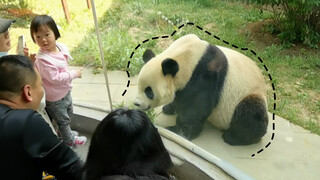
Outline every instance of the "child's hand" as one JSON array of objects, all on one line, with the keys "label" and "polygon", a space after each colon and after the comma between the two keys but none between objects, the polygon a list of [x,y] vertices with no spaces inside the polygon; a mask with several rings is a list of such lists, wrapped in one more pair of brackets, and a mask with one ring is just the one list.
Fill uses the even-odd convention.
[{"label": "child's hand", "polygon": [[31,53],[29,57],[33,63],[36,61],[36,57],[35,59],[36,54],[34,52],[32,55]]},{"label": "child's hand", "polygon": [[29,56],[29,49],[26,47],[24,47],[23,50],[23,52],[25,56]]},{"label": "child's hand", "polygon": [[36,59],[35,58],[36,55],[37,54],[33,53],[29,55],[29,50],[26,46],[26,44],[24,48],[23,47],[23,52],[25,56],[29,57],[32,62],[34,63]]},{"label": "child's hand", "polygon": [[77,69],[78,78],[82,78],[82,72],[83,68],[82,68],[78,70]]}]

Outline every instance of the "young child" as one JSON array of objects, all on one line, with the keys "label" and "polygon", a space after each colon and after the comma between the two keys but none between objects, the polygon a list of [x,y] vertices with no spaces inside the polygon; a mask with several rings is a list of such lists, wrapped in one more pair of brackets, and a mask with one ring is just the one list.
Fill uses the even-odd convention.
[{"label": "young child", "polygon": [[67,47],[63,44],[55,41],[61,36],[55,22],[49,15],[38,15],[32,20],[30,30],[31,36],[33,40],[40,48],[40,49],[36,56],[35,65],[41,75],[46,95],[46,109],[50,117],[56,121],[60,135],[66,144],[73,147],[86,144],[87,138],[84,136],[78,136],[77,132],[70,129],[70,117],[73,112],[72,99],[70,93],[72,86],[72,81],[73,79],[82,77],[82,69],[77,71],[68,71],[68,61],[73,59],[72,58]]}]

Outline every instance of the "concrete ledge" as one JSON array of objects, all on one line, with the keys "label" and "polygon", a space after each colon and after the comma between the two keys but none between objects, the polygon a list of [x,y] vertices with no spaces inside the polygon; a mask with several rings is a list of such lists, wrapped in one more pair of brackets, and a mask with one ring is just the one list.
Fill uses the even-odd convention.
[{"label": "concrete ledge", "polygon": [[110,111],[97,108],[89,106],[86,107],[85,105],[74,104],[73,108],[74,113],[72,117],[70,118],[72,119],[71,124],[71,128],[85,133],[92,134],[101,120],[106,116],[107,116]]},{"label": "concrete ledge", "polygon": [[[174,134],[163,128],[159,127],[158,128],[161,136],[165,146],[170,154],[175,165],[171,172],[177,179],[190,180],[198,179],[205,180],[219,179],[220,180],[228,180],[233,179],[230,175],[221,169],[220,167],[213,163],[208,161],[200,156],[179,144],[175,142],[165,134],[167,133]],[[78,104],[74,104],[74,114],[72,117],[72,121],[71,125],[72,129],[76,130],[80,132],[80,134],[85,134],[89,139],[88,143],[91,141],[91,136],[97,126],[104,117],[108,114],[109,110]],[[84,147],[79,148],[75,150],[84,161],[85,161],[89,145],[89,144]]]}]

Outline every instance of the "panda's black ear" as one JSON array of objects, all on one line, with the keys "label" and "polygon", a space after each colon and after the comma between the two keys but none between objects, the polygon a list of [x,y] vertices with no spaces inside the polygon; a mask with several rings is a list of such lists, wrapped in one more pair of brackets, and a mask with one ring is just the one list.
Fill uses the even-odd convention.
[{"label": "panda's black ear", "polygon": [[173,78],[179,70],[179,66],[177,62],[174,60],[170,58],[168,58],[164,60],[161,65],[162,65],[162,71],[164,75],[164,76],[168,74],[172,75]]},{"label": "panda's black ear", "polygon": [[155,57],[155,55],[152,50],[148,49],[144,52],[143,57],[143,61],[146,63],[151,59],[154,57]]}]

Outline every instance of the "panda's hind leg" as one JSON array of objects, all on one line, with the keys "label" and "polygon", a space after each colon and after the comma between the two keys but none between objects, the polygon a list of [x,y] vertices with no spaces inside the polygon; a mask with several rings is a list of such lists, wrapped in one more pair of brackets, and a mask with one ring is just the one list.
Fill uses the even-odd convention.
[{"label": "panda's hind leg", "polygon": [[266,104],[263,99],[259,95],[251,94],[244,98],[237,106],[234,112],[230,125],[229,129],[226,130],[222,136],[225,142],[231,145],[247,145],[259,142],[262,136],[264,136],[267,130],[268,122],[268,116],[267,111]]}]

